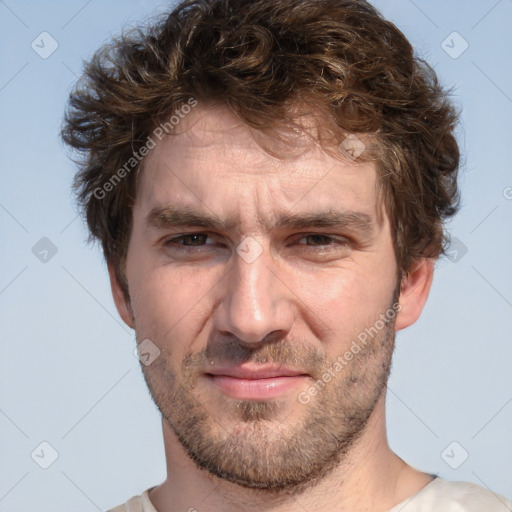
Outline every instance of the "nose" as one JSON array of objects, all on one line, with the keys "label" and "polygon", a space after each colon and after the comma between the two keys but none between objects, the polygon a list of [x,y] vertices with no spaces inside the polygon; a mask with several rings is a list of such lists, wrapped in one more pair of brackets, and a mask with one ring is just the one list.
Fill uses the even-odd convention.
[{"label": "nose", "polygon": [[214,323],[217,330],[227,335],[231,334],[246,343],[268,342],[272,339],[282,339],[291,331],[295,318],[295,311],[293,305],[293,294],[279,275],[272,258],[266,250],[255,261],[249,262],[235,253],[233,266],[224,278],[224,285],[221,289],[222,296],[219,304],[215,311]]}]

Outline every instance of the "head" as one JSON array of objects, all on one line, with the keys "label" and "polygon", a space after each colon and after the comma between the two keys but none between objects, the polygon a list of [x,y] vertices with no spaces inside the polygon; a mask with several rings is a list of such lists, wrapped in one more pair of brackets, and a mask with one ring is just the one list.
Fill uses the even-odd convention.
[{"label": "head", "polygon": [[[416,321],[428,296],[434,261],[444,252],[443,222],[457,211],[458,148],[453,133],[457,116],[430,67],[416,57],[403,34],[364,0],[198,0],[184,2],[155,24],[125,35],[96,52],[70,99],[63,130],[64,141],[84,154],[74,184],[93,238],[101,242],[110,273],[114,298],[122,318],[135,329],[139,343],[149,338],[161,354],[143,369],[155,402],[187,453],[201,468],[243,486],[279,491],[317,481],[347,457],[383,400],[396,331]],[[272,382],[272,390],[241,386],[229,372],[258,368],[284,368],[289,375]]]}]

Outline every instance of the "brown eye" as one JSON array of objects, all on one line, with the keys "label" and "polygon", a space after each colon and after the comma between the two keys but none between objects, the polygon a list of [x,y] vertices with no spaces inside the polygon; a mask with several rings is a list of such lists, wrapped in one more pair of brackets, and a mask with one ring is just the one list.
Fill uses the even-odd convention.
[{"label": "brown eye", "polygon": [[304,244],[299,244],[299,245],[315,247],[342,245],[343,246],[348,244],[348,240],[340,237],[336,238],[332,236],[323,234],[309,234],[301,237],[298,241],[304,240],[307,242]]},{"label": "brown eye", "polygon": [[176,245],[190,247],[197,247],[205,245],[208,238],[209,238],[207,234],[199,233],[194,233],[190,234],[184,235],[168,240],[165,245]]},{"label": "brown eye", "polygon": [[308,235],[302,238],[308,240],[312,243],[305,244],[308,245],[318,246],[325,245],[331,245],[333,241],[333,238],[327,235],[315,234],[311,234],[313,235]]}]

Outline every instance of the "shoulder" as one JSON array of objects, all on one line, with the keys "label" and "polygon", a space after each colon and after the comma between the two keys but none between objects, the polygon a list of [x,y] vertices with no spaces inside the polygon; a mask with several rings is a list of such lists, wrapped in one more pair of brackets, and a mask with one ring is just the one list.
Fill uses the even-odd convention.
[{"label": "shoulder", "polygon": [[140,496],[133,496],[130,500],[123,504],[108,510],[107,512],[143,512],[143,510]]},{"label": "shoulder", "polygon": [[512,502],[506,498],[480,486],[469,482],[450,482],[441,478],[437,478],[417,493],[401,504],[390,511],[400,510],[403,512],[429,512],[441,510],[444,512],[512,512]]},{"label": "shoulder", "polygon": [[462,510],[470,512],[479,512],[483,510],[501,512],[512,512],[512,502],[506,498],[476,484],[467,482],[451,482],[438,478],[439,498],[447,500],[449,504],[451,499],[455,504],[463,506]]},{"label": "shoulder", "polygon": [[142,494],[143,495],[133,497],[125,503],[123,504],[108,510],[107,512],[157,512],[151,502],[149,498],[149,489]]}]

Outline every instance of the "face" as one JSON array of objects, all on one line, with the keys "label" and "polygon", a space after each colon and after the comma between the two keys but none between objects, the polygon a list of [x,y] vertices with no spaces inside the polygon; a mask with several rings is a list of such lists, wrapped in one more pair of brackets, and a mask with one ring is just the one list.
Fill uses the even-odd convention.
[{"label": "face", "polygon": [[206,110],[198,108],[182,121],[181,133],[160,141],[147,157],[140,179],[125,270],[131,299],[122,305],[117,284],[117,304],[124,319],[135,327],[138,342],[149,339],[161,352],[150,365],[141,365],[152,396],[179,441],[199,467],[239,485],[272,491],[289,490],[318,480],[340,463],[363,432],[388,378],[395,331],[397,272],[389,220],[377,200],[376,170],[373,163],[359,163],[329,156],[315,145],[302,144],[301,150],[278,159],[262,149],[251,131],[222,108]]}]

